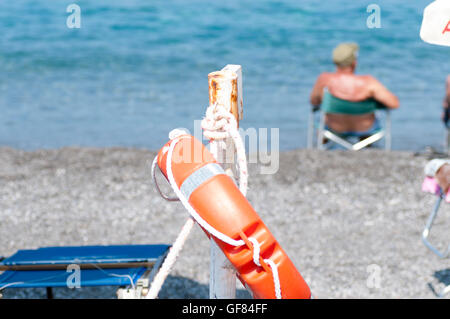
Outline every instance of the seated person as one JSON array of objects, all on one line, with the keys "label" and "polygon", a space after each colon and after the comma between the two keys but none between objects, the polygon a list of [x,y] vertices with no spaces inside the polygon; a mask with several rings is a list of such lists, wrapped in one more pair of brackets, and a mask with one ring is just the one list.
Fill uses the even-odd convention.
[{"label": "seated person", "polygon": [[427,163],[424,169],[425,175],[428,177],[434,178],[438,184],[441,189],[443,194],[446,194],[446,200],[449,201],[450,199],[450,194],[447,194],[449,190],[450,186],[450,159],[433,159]]},{"label": "seated person", "polygon": [[[339,99],[354,102],[359,102],[369,99],[373,99],[388,108],[395,109],[399,107],[399,99],[373,77],[369,75],[356,75],[355,71],[357,63],[357,53],[359,48],[356,43],[342,43],[335,48],[333,52],[333,61],[338,69],[333,73],[322,73],[318,78],[312,90],[310,99],[313,106],[319,106],[322,102],[325,87],[330,94]],[[330,129],[338,133],[355,132],[366,132],[372,129],[376,121],[374,113],[355,115],[333,113],[331,114],[326,114],[325,123]]]},{"label": "seated person", "polygon": [[450,122],[449,124],[450,114],[450,74],[447,78],[446,87],[446,94],[443,103],[443,112],[442,119],[447,128],[449,128]]}]

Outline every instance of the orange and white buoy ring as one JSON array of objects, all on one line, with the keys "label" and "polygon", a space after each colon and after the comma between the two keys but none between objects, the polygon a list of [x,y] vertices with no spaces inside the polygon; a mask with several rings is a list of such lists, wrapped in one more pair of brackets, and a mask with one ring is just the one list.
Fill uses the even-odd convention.
[{"label": "orange and white buoy ring", "polygon": [[174,136],[159,152],[156,161],[161,171],[168,180],[177,196],[190,214],[208,235],[212,237],[237,271],[238,276],[242,283],[253,292],[254,298],[267,299],[279,298],[298,299],[311,299],[310,289],[292,262],[242,193],[231,178],[225,174],[222,168],[203,144],[188,134]]}]

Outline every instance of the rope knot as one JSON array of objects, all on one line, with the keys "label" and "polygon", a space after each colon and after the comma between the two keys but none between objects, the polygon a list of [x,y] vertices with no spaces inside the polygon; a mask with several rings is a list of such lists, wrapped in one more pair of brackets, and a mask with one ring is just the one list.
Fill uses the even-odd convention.
[{"label": "rope knot", "polygon": [[207,108],[205,118],[202,120],[201,125],[204,132],[205,137],[211,140],[218,140],[225,139],[230,137],[230,132],[232,128],[237,128],[237,121],[231,113],[225,109],[225,107],[217,103],[215,103]]}]

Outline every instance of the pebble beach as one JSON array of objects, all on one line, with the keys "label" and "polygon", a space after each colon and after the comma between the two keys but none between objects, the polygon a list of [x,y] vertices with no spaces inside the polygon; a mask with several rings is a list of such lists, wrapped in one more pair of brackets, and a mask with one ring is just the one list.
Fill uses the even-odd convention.
[{"label": "pebble beach", "polygon": [[[428,159],[424,156],[416,156],[410,152],[385,152],[381,150],[371,149],[358,152],[302,150],[280,152],[279,170],[275,174],[263,175],[258,163],[250,165],[249,191],[247,197],[304,277],[316,298],[436,298],[436,293],[450,283],[450,260],[441,260],[425,247],[421,241],[421,232],[437,197],[422,192],[423,168]],[[150,164],[156,153],[144,149],[122,148],[84,148],[70,147],[52,150],[25,151],[3,147],[0,151],[0,256],[9,256],[19,249],[31,249],[44,246],[61,246],[129,244],[172,244],[188,216],[181,204],[163,200],[156,191],[150,176]],[[196,225],[159,295],[159,298],[209,298],[209,240]],[[107,288],[54,289],[54,298],[116,298],[116,287]],[[444,205],[433,229],[431,239],[441,249],[448,243],[450,222],[448,209]],[[45,288],[28,289],[9,288],[2,291],[3,298],[45,298]],[[238,281],[237,298],[251,298],[249,294]]]}]

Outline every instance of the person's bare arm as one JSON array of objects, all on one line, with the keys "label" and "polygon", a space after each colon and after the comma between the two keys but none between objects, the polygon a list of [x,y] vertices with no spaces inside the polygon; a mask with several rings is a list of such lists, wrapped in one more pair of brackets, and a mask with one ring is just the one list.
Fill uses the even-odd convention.
[{"label": "person's bare arm", "polygon": [[450,165],[448,164],[444,164],[437,172],[435,176],[436,180],[437,180],[439,185],[445,194],[448,190],[450,185]]},{"label": "person's bare arm", "polygon": [[371,89],[372,97],[379,102],[389,108],[394,109],[398,108],[399,106],[399,101],[397,97],[391,92],[381,83],[377,80],[375,78],[371,77]]},{"label": "person's bare arm", "polygon": [[321,74],[318,78],[313,88],[311,93],[310,100],[311,104],[315,106],[319,106],[321,104],[322,100],[323,90],[326,85],[326,74]]}]

